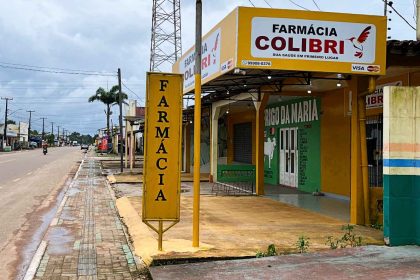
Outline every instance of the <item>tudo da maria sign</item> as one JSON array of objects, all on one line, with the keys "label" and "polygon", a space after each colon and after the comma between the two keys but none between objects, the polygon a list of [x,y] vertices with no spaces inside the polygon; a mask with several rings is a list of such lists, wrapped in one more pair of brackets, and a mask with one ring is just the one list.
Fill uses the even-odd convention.
[{"label": "tudo da maria sign", "polygon": [[143,221],[179,221],[180,213],[180,168],[181,156],[182,94],[182,75],[178,74],[154,73],[147,73],[146,109],[145,128],[144,178],[143,199],[143,213],[142,217]]}]

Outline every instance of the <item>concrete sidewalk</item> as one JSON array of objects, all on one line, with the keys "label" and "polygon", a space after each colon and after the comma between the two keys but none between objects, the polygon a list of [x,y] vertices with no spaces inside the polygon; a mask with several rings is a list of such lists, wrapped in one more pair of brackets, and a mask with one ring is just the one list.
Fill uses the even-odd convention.
[{"label": "concrete sidewalk", "polygon": [[135,260],[124,233],[123,226],[118,217],[112,195],[101,172],[100,163],[92,158],[86,158],[82,163],[76,176],[66,193],[55,217],[51,223],[47,233],[42,242],[27,272],[25,279],[50,279],[145,279],[138,272]]},{"label": "concrete sidewalk", "polygon": [[337,279],[420,279],[420,247],[413,246],[397,247],[372,246],[347,249],[340,249],[317,253],[292,255],[229,261],[221,261],[151,267],[150,271],[153,279],[167,280],[184,279],[182,280],[205,279],[291,279],[295,280]]},{"label": "concrete sidewalk", "polygon": [[[336,239],[341,238],[345,232],[340,228],[348,223],[324,215],[262,197],[252,196],[227,196],[201,195],[200,236],[200,248],[192,248],[192,193],[190,184],[182,184],[181,205],[181,221],[163,235],[163,252],[157,251],[157,234],[142,223],[141,216],[142,211],[141,188],[140,184],[130,186],[114,184],[113,189],[122,197],[118,199],[116,205],[123,220],[128,228],[135,252],[147,264],[169,260],[192,259],[249,257],[256,256],[257,251],[265,251],[270,244],[274,244],[280,253],[290,253],[297,252],[296,242],[301,235],[309,239],[309,252],[328,250],[327,240],[329,235]],[[362,244],[379,245],[384,245],[382,231],[367,227],[359,226],[354,226],[354,234],[362,237]],[[202,193],[211,188],[211,184],[202,183]],[[139,194],[135,196],[124,197],[128,194]]]}]

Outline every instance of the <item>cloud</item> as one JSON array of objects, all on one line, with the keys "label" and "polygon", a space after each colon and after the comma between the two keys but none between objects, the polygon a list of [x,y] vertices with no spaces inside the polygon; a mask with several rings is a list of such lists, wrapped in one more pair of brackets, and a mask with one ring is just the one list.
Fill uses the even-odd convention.
[{"label": "cloud", "polygon": [[[145,88],[145,74],[149,69],[152,7],[152,0],[88,0],[59,1],[53,0],[32,1],[22,0],[3,1],[0,17],[0,62],[6,62],[73,69],[77,69],[112,72],[116,73],[117,68],[121,68],[124,82],[131,90],[124,88],[129,97],[144,102]],[[105,127],[106,123],[103,105],[98,102],[88,103],[87,98],[94,94],[98,87],[111,87],[117,83],[116,77],[96,77],[72,75],[62,75],[0,68],[0,96],[9,96],[15,98],[11,103],[12,110],[22,109],[12,116],[17,120],[27,120],[28,116],[25,110],[35,110],[34,119],[34,127],[40,128],[39,117],[48,116],[48,122],[52,121],[69,130],[84,133],[95,133],[98,128]],[[203,35],[237,6],[251,6],[251,1],[235,1],[216,0],[203,2]],[[383,4],[379,1],[335,1],[333,6],[330,0],[317,0],[318,5],[325,11],[338,12],[367,13],[379,15],[383,13]],[[183,51],[185,52],[194,44],[195,32],[195,1],[183,0],[181,5]],[[414,39],[414,32],[393,13],[390,34],[394,39]],[[291,1],[251,0],[257,7],[268,7],[266,1],[275,8],[298,9]],[[403,0],[393,5],[414,25],[412,0]],[[308,9],[316,9],[312,0],[305,0],[297,2]],[[4,104],[0,104],[0,113],[4,112]],[[117,123],[116,112],[112,122]]]}]

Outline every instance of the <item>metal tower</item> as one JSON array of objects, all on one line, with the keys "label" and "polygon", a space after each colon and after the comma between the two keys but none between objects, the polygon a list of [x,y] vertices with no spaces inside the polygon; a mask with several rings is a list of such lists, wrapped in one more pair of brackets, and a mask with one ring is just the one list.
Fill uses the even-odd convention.
[{"label": "metal tower", "polygon": [[181,23],[180,0],[153,0],[152,32],[151,41],[150,71],[159,72],[163,70],[170,71],[172,66],[176,60],[180,58],[182,53],[181,40]]}]

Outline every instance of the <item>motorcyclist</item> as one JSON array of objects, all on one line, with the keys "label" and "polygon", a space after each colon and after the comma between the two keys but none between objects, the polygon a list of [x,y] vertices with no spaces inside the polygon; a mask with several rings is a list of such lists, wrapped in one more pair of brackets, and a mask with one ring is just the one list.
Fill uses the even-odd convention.
[{"label": "motorcyclist", "polygon": [[48,143],[44,140],[42,140],[42,146],[44,154],[45,153],[49,150],[47,149],[48,147]]}]

